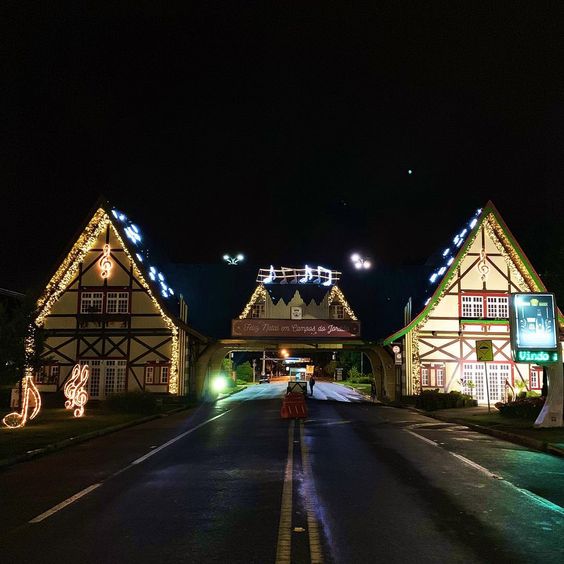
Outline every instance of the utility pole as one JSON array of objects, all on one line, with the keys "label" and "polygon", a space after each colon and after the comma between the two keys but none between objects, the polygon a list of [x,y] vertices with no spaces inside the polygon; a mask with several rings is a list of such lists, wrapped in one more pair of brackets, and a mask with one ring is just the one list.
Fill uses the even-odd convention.
[{"label": "utility pole", "polygon": [[253,383],[257,382],[256,381],[256,359],[253,359],[252,363],[253,373]]},{"label": "utility pole", "polygon": [[265,376],[265,370],[266,354],[266,350],[263,350],[262,362],[261,377],[264,378]]}]

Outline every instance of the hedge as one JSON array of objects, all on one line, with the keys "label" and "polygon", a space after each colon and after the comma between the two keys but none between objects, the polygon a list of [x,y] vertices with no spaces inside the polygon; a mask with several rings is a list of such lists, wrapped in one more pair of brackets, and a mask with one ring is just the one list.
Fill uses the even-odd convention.
[{"label": "hedge", "polygon": [[448,393],[443,393],[436,390],[423,390],[420,395],[416,397],[415,407],[428,411],[432,411],[440,409],[472,407],[477,406],[477,400],[473,399],[467,395],[457,391],[452,391]]}]

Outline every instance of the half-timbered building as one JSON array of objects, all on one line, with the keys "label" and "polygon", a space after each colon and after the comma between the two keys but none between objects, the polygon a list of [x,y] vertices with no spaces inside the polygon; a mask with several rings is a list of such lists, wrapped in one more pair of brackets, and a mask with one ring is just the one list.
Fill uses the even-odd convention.
[{"label": "half-timbered building", "polygon": [[304,269],[282,268],[277,270],[273,268],[260,270],[257,279],[258,285],[238,319],[232,320],[232,337],[324,338],[360,338],[360,322],[337,284],[341,273],[320,267],[312,268],[306,266]]},{"label": "half-timbered building", "polygon": [[[429,276],[427,294],[419,304],[410,300],[406,309],[405,326],[387,338],[384,344],[403,342],[405,379],[402,393],[412,395],[428,388],[447,392],[457,390],[471,395],[481,403],[487,403],[486,372],[491,402],[504,401],[510,395],[514,397],[518,391],[541,391],[543,384],[543,368],[532,364],[522,364],[513,362],[510,345],[509,316],[509,297],[511,293],[528,292],[547,292],[544,284],[493,204],[489,201],[438,255],[439,263]],[[477,361],[476,344],[477,340],[492,340],[494,360],[485,364]],[[564,319],[559,311],[559,325],[564,327]],[[412,317],[412,310],[419,313]]]},{"label": "half-timbered building", "polygon": [[61,391],[76,362],[90,365],[89,396],[93,399],[105,399],[112,393],[141,390],[164,394],[185,395],[195,392],[194,363],[199,349],[207,340],[187,325],[187,307],[183,297],[168,285],[165,276],[150,259],[139,227],[123,214],[105,202],[100,202],[52,277],[38,301],[36,326],[45,328],[41,369],[33,376],[40,393]]}]

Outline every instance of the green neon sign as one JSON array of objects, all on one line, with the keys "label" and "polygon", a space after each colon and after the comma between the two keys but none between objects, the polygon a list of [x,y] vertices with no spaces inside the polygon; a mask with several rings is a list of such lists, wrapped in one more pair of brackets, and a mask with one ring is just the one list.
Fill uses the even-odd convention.
[{"label": "green neon sign", "polygon": [[559,345],[558,326],[555,311],[556,310],[554,296],[547,293],[519,293],[511,295],[510,306],[510,322],[511,344],[513,357],[516,362],[546,364],[558,362],[558,353]]},{"label": "green neon sign", "polygon": [[527,351],[518,351],[516,356],[516,360],[520,362],[527,363],[554,363],[558,361],[558,352],[536,351]]}]

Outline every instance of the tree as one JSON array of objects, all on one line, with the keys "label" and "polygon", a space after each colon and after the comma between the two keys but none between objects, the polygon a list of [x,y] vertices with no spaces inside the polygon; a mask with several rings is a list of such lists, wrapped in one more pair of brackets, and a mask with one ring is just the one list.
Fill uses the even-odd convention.
[{"label": "tree", "polygon": [[349,374],[349,372],[353,367],[360,371],[360,355],[361,353],[353,351],[339,351],[339,366],[342,367],[345,374]]},{"label": "tree", "polygon": [[236,367],[237,379],[248,382],[253,380],[253,369],[250,362],[248,361],[241,364]]},{"label": "tree", "polygon": [[0,385],[10,386],[22,379],[26,362],[36,370],[40,364],[40,356],[43,346],[43,330],[36,328],[33,332],[35,347],[33,355],[26,355],[25,346],[25,339],[29,336],[35,312],[35,303],[26,297],[22,300],[6,301],[0,302]]}]

